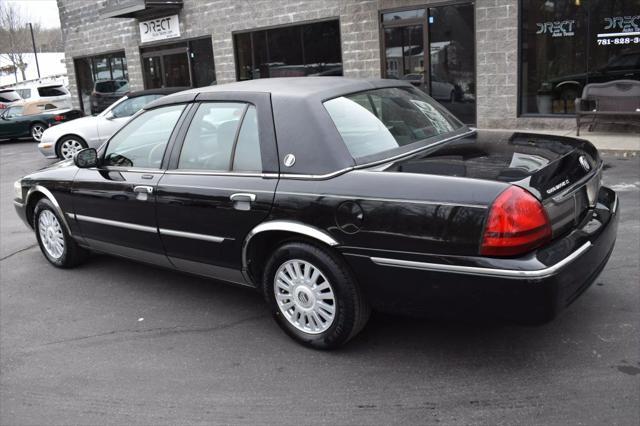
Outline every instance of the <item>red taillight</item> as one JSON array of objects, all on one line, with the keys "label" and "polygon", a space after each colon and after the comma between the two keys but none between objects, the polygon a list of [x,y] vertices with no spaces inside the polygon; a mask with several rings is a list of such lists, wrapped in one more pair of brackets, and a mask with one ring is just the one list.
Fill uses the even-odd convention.
[{"label": "red taillight", "polygon": [[62,115],[57,115],[53,117],[56,122],[59,122],[64,120],[66,118]]},{"label": "red taillight", "polygon": [[1,103],[0,104],[0,109],[5,109],[7,108],[5,104]]},{"label": "red taillight", "polygon": [[546,213],[542,205],[532,194],[517,186],[511,186],[500,194],[492,205],[485,228],[480,254],[488,256],[509,256],[522,254],[531,251],[548,241],[551,237],[551,227]]}]

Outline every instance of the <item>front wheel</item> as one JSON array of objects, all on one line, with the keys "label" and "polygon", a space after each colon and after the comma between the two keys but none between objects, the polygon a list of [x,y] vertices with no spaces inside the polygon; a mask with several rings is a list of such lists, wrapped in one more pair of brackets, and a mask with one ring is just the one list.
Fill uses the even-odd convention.
[{"label": "front wheel", "polygon": [[37,202],[34,212],[34,229],[36,233],[37,241],[43,254],[51,264],[57,267],[64,268],[69,268],[75,266],[84,261],[88,254],[86,250],[77,245],[64,226],[62,221],[51,202],[48,199],[44,198]]},{"label": "front wheel", "polygon": [[370,307],[363,294],[344,261],[328,249],[302,242],[290,242],[279,247],[268,262],[263,275],[263,289],[273,315],[280,327],[290,336],[302,344],[319,349],[329,349],[337,347],[345,343],[355,336],[365,326],[370,314]]},{"label": "front wheel", "polygon": [[30,132],[32,137],[36,142],[40,142],[41,141],[43,132],[46,130],[46,126],[42,123],[34,123],[31,127]]},{"label": "front wheel", "polygon": [[86,143],[81,138],[71,135],[73,136],[67,136],[61,139],[58,143],[57,151],[58,157],[67,160],[72,159],[75,154],[81,150],[87,147]]}]

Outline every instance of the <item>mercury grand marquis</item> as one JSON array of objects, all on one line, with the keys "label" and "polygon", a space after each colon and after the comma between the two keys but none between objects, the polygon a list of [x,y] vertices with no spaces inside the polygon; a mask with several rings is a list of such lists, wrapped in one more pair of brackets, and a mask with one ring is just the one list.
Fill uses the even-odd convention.
[{"label": "mercury grand marquis", "polygon": [[432,99],[405,82],[394,80],[355,80],[330,76],[257,80],[189,90],[164,97],[147,105],[99,149],[86,148],[70,159],[28,175],[15,183],[15,210],[33,230],[45,258],[56,267],[69,268],[85,260],[90,252],[101,252],[256,288],[265,298],[278,324],[294,339],[314,348],[332,348],[344,344],[364,327],[372,309],[404,313],[448,315],[474,311],[503,318],[539,322],[548,321],[577,298],[592,283],[607,263],[616,239],[618,199],[614,191],[601,185],[603,162],[592,144],[585,140],[555,136],[470,130]]}]

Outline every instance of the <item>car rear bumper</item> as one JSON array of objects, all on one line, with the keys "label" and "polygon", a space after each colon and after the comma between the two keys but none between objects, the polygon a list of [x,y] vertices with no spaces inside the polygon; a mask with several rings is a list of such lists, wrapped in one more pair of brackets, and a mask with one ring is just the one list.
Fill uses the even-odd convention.
[{"label": "car rear bumper", "polygon": [[374,307],[380,310],[418,315],[457,316],[469,314],[477,314],[510,319],[538,322],[551,319],[583,293],[598,276],[606,264],[615,244],[618,220],[618,198],[613,190],[602,187],[600,191],[597,205],[579,227],[545,247],[523,257],[514,259],[454,256],[439,256],[405,255],[401,257],[396,252],[372,255],[348,252],[344,253]]}]

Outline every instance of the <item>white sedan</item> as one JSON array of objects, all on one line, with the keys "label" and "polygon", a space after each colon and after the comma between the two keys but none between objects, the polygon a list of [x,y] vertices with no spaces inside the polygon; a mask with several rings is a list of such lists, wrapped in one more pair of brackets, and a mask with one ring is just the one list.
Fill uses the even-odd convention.
[{"label": "white sedan", "polygon": [[138,111],[146,104],[169,93],[173,93],[177,89],[154,89],[129,93],[115,102],[98,115],[84,117],[46,129],[38,146],[41,153],[48,158],[72,159],[75,153],[84,148],[91,147],[97,148],[119,129]]}]

